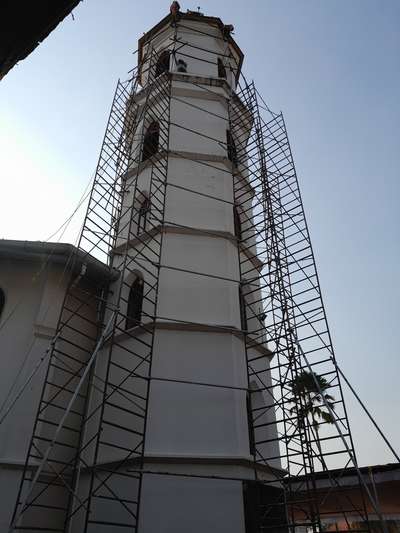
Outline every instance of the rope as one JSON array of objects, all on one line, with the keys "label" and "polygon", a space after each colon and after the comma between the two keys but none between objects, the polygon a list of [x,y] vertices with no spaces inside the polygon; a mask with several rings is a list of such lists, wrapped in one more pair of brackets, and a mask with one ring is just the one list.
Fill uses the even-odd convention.
[{"label": "rope", "polygon": [[[0,414],[2,414],[10,398],[29,359],[29,356],[37,339],[33,337],[26,353],[7,393],[0,407]],[[60,241],[76,213],[86,200],[90,192],[89,188],[93,180],[94,176],[92,176],[85,189],[76,207],[71,214],[56,231],[51,236],[47,238],[45,242],[47,242],[52,238],[63,228],[63,229],[56,242]],[[5,412],[0,419],[0,425],[1,425],[13,407],[42,365],[46,358],[47,350],[46,353],[40,360],[39,366],[35,367],[34,372],[30,375],[28,379],[11,402]],[[40,267],[32,277],[32,282],[34,285],[48,264],[55,248],[53,248],[48,254]],[[0,333],[7,323],[12,317],[26,298],[22,297],[16,304],[5,319],[0,325]],[[67,259],[63,270],[55,287],[59,288],[64,278],[73,254],[73,248]],[[55,304],[50,302],[42,318],[46,318],[50,310]],[[77,241],[78,236],[75,241]]]}]

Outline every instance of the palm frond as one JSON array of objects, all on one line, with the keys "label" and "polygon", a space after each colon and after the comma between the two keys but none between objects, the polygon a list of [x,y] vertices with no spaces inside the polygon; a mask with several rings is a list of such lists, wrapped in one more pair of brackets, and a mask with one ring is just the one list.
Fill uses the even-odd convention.
[{"label": "palm frond", "polygon": [[305,421],[310,416],[313,420],[312,424],[316,427],[319,425],[317,419],[321,419],[328,423],[334,423],[334,418],[330,412],[326,412],[322,408],[325,402],[332,411],[336,405],[334,405],[335,399],[332,395],[324,393],[332,386],[326,378],[311,371],[304,370],[290,383],[292,396],[287,402],[296,404],[288,410],[290,414],[296,414],[299,420],[299,425]]},{"label": "palm frond", "polygon": [[331,413],[330,412],[322,411],[321,412],[321,417],[326,423],[333,424],[335,420]]}]

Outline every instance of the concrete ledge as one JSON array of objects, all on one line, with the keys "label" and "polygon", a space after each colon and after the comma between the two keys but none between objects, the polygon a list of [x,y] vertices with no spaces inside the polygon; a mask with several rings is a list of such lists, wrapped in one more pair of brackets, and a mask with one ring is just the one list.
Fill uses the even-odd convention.
[{"label": "concrete ledge", "polygon": [[[171,221],[156,226],[138,238],[131,239],[128,243],[128,247],[134,247],[150,240],[162,230],[166,233],[197,235],[205,236],[213,238],[222,238],[230,240],[234,244],[236,245],[238,241],[235,235],[227,231],[214,230],[203,228],[198,228],[183,226],[175,226]],[[261,271],[264,266],[264,264],[259,260],[257,255],[249,253],[249,250],[239,243],[240,251],[246,255],[256,270]],[[125,241],[123,244],[119,245],[114,248],[114,254],[121,255],[126,246]]]},{"label": "concrete ledge", "polygon": [[49,339],[49,340],[53,339],[56,334],[56,329],[38,324],[34,324],[33,331],[33,335],[36,337],[40,338]]},{"label": "concrete ledge", "polygon": [[[251,456],[209,456],[205,455],[191,456],[144,454],[143,459],[144,467],[141,467],[142,461],[141,457],[132,458],[124,462],[123,468],[129,472],[129,470],[143,469],[150,474],[182,474],[190,477],[190,473],[195,476],[202,475],[211,479],[214,476],[230,474],[233,478],[237,478],[239,481],[243,479],[255,479],[255,473],[263,478],[276,479],[278,482],[286,476],[286,471],[280,468],[274,467],[267,464],[263,465],[255,462]],[[96,469],[118,467],[119,461],[97,463],[96,466],[89,466],[81,470],[84,473]],[[191,467],[193,471],[188,471],[187,468],[182,469],[182,467]],[[169,469],[165,468],[168,464]],[[155,465],[153,469],[151,465]]]},{"label": "concrete ledge", "polygon": [[[17,461],[17,460],[2,458],[4,459],[0,459],[0,470],[6,468],[12,470],[23,470],[25,466],[25,461]],[[33,469],[37,468],[38,464],[32,463],[28,465],[28,469]]]},{"label": "concrete ledge", "polygon": [[[237,177],[246,189],[246,191],[252,198],[255,194],[255,190],[242,173],[239,166],[232,169],[232,162],[225,156],[216,154],[193,152],[178,150],[161,150],[150,159],[138,163],[134,160],[134,166],[132,166],[120,177],[125,182],[125,186],[129,187],[130,185],[127,181],[133,178],[148,167],[152,167],[153,163],[165,158],[173,157],[193,162],[200,161],[219,163],[223,164],[225,166],[227,175],[232,179],[232,175]],[[222,169],[216,169],[215,170],[225,171]]]},{"label": "concrete ledge", "polygon": [[[152,330],[153,328],[158,329],[181,331],[196,331],[198,332],[228,334],[236,336],[237,338],[244,339],[242,331],[230,325],[217,325],[201,323],[195,323],[176,320],[166,320],[167,317],[159,317],[156,321],[150,320],[144,322],[142,326],[136,326],[124,332],[114,335],[114,341],[118,343],[125,340],[129,340],[129,338],[141,335],[145,335],[148,333],[146,329]],[[251,340],[251,349],[256,350],[263,355],[270,358],[274,357],[274,353],[263,344],[256,341],[249,334],[249,340]],[[106,341],[106,346],[110,341]]]}]

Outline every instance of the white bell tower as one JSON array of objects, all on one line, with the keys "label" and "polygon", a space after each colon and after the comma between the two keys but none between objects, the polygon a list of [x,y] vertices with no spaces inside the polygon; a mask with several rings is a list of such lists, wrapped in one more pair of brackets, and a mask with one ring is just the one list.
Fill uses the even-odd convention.
[{"label": "white bell tower", "polygon": [[[138,63],[131,85],[118,84],[79,246],[108,265],[111,276],[94,290],[85,285],[85,271],[70,287],[63,306],[27,460],[39,464],[32,475],[26,467],[11,528],[61,531],[65,533],[110,533],[128,531],[143,533],[205,533],[250,533],[255,531],[255,505],[250,488],[256,479],[265,481],[273,492],[282,475],[270,371],[271,352],[266,342],[262,283],[263,262],[258,257],[260,241],[258,227],[265,225],[264,204],[258,197],[258,210],[254,211],[255,179],[263,183],[263,167],[252,170],[253,149],[247,148],[256,131],[250,97],[236,92],[244,55],[232,37],[232,26],[198,12],[181,13],[174,1],[171,12],[139,40]],[[90,309],[90,321],[84,314]]]},{"label": "white bell tower", "polygon": [[[127,239],[127,234],[120,230],[116,252],[128,246],[135,272],[128,282],[141,277],[148,295],[137,318],[154,331],[152,361],[147,370],[149,377],[147,416],[144,435],[144,472],[140,494],[139,529],[140,533],[217,531],[243,533],[245,529],[243,478],[272,477],[271,467],[279,467],[279,462],[255,469],[255,437],[252,425],[250,403],[262,405],[267,401],[261,393],[250,396],[249,387],[257,389],[257,382],[249,382],[248,359],[253,357],[256,368],[267,371],[272,354],[261,335],[254,336],[249,349],[244,337],[248,331],[259,331],[262,307],[257,278],[258,263],[251,208],[252,193],[251,178],[242,173],[246,146],[252,123],[246,104],[235,95],[236,80],[240,74],[243,54],[231,36],[231,29],[217,18],[189,12],[164,19],[139,40],[139,72],[142,89],[133,97],[136,121],[132,145],[133,162],[126,176],[123,206],[136,205],[133,225],[134,239]],[[264,446],[276,446],[276,426],[272,424],[263,433]],[[252,279],[252,291],[242,286],[243,274]],[[136,326],[136,334],[146,339],[149,333]],[[158,275],[157,291],[151,289],[153,279]],[[117,255],[113,266],[120,268]],[[245,273],[241,272],[240,263],[245,264]],[[153,317],[155,298],[157,311]]]}]

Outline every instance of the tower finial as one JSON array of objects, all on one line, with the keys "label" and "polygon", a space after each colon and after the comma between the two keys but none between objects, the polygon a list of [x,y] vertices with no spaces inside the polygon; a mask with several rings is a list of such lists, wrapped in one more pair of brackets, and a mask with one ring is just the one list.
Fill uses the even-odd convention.
[{"label": "tower finial", "polygon": [[170,12],[174,17],[179,13],[180,9],[180,5],[178,1],[173,1],[170,6]]}]

